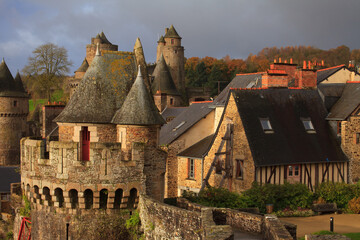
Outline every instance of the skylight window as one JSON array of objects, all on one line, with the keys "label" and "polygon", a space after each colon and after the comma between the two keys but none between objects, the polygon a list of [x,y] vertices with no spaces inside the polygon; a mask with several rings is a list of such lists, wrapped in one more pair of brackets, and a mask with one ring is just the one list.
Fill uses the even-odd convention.
[{"label": "skylight window", "polygon": [[182,122],[174,128],[173,129],[172,131],[176,131],[177,130],[186,123],[185,122],[184,120],[183,122]]},{"label": "skylight window", "polygon": [[260,121],[262,127],[264,131],[264,132],[269,133],[269,132],[273,132],[273,131],[272,127],[268,118],[261,118]]},{"label": "skylight window", "polygon": [[306,131],[312,133],[316,132],[315,131],[314,127],[310,119],[302,119],[302,122]]}]

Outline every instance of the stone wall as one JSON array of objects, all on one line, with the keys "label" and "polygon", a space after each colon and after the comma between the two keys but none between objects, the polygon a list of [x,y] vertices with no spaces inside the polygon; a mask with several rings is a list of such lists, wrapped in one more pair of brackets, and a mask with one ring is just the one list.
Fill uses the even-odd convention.
[{"label": "stone wall", "polygon": [[87,123],[83,124],[77,123],[57,123],[59,126],[59,141],[70,142],[79,142],[80,140],[80,132],[82,129],[82,127],[88,127],[88,131],[90,132],[90,142],[116,142],[116,126],[112,124],[91,124]]},{"label": "stone wall", "polygon": [[360,139],[357,143],[357,134],[360,134],[360,116],[352,116],[346,121],[341,121],[341,145],[344,152],[349,159],[349,182],[352,183],[358,182],[360,179]]},{"label": "stone wall", "polygon": [[212,239],[216,240],[227,239],[233,239],[233,234],[230,226],[216,226],[212,218],[212,210],[208,208],[204,208],[201,212],[190,211],[161,203],[145,196],[141,195],[140,197],[139,206],[140,215],[146,239],[182,239],[186,240],[199,239]]},{"label": "stone wall", "polygon": [[51,133],[52,133],[51,136],[57,136],[59,135],[58,130],[56,130],[53,132],[52,132],[57,126],[56,122],[53,121],[62,111],[64,109],[65,105],[45,105],[43,106],[42,117],[42,137],[45,138]]},{"label": "stone wall", "polygon": [[280,221],[275,215],[265,215],[264,224],[264,228],[263,232],[265,236],[265,239],[278,240],[293,240],[293,238]]}]

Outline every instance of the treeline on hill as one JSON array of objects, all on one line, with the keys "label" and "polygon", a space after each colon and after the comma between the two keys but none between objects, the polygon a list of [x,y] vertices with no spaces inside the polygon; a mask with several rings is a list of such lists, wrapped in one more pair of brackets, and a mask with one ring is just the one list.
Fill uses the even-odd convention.
[{"label": "treeline on hill", "polygon": [[360,62],[360,49],[351,50],[346,46],[343,45],[333,49],[324,50],[309,46],[291,46],[278,48],[276,47],[262,49],[257,55],[250,54],[247,59],[231,59],[229,55],[228,55],[221,59],[217,59],[212,57],[206,57],[202,58],[196,57],[187,58],[185,65],[185,69],[186,87],[208,87],[214,89],[213,95],[217,94],[218,83],[222,89],[239,73],[250,73],[268,70],[270,64],[276,59],[280,59],[289,61],[291,57],[294,63],[301,64],[305,59],[306,61],[319,62],[324,61],[326,67],[334,66],[342,64],[348,64],[350,60],[355,60],[356,64]]}]

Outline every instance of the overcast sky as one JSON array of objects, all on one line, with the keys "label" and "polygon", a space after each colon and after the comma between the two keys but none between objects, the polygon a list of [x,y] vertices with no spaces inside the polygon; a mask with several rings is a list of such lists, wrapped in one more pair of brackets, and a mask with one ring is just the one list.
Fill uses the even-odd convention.
[{"label": "overcast sky", "polygon": [[221,58],[228,54],[233,58],[245,58],[251,53],[255,54],[265,47],[297,45],[309,45],[324,49],[334,48],[340,45],[347,45],[351,49],[360,48],[360,0],[176,0],[25,0],[0,0],[0,58],[4,57],[7,64],[14,76],[17,69],[21,70],[34,49],[41,44],[51,42],[64,47],[68,50],[69,58],[73,63],[72,72],[79,67],[85,56],[85,47],[96,34],[103,31],[111,43],[119,45],[119,50],[132,51],[136,38],[140,36],[147,62],[154,62],[156,55],[156,44],[159,36],[164,34],[164,28],[173,24],[182,39],[186,57],[197,56],[201,57],[208,56]]}]

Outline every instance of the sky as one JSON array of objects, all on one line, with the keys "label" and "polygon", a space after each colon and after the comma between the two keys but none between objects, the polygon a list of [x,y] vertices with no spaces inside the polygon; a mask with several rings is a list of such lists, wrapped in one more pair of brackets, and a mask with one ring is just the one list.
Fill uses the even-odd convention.
[{"label": "sky", "polygon": [[160,35],[164,35],[164,29],[172,24],[182,38],[182,44],[185,49],[185,57],[203,57],[208,56],[219,58],[229,55],[233,58],[239,58],[246,59],[250,53],[255,54],[267,47],[275,47],[305,45],[326,49],[335,48],[341,45],[345,45],[352,49],[360,48],[360,0],[216,0],[67,0],[0,0],[0,58],[4,58],[13,75],[25,66],[29,57],[34,49],[42,44],[50,42],[67,49],[69,58],[73,63],[70,75],[81,65],[86,53],[86,44],[90,43],[92,37],[103,31],[111,43],[119,45],[119,51],[132,51],[136,38],[140,37],[147,62],[155,62],[157,41]]}]

